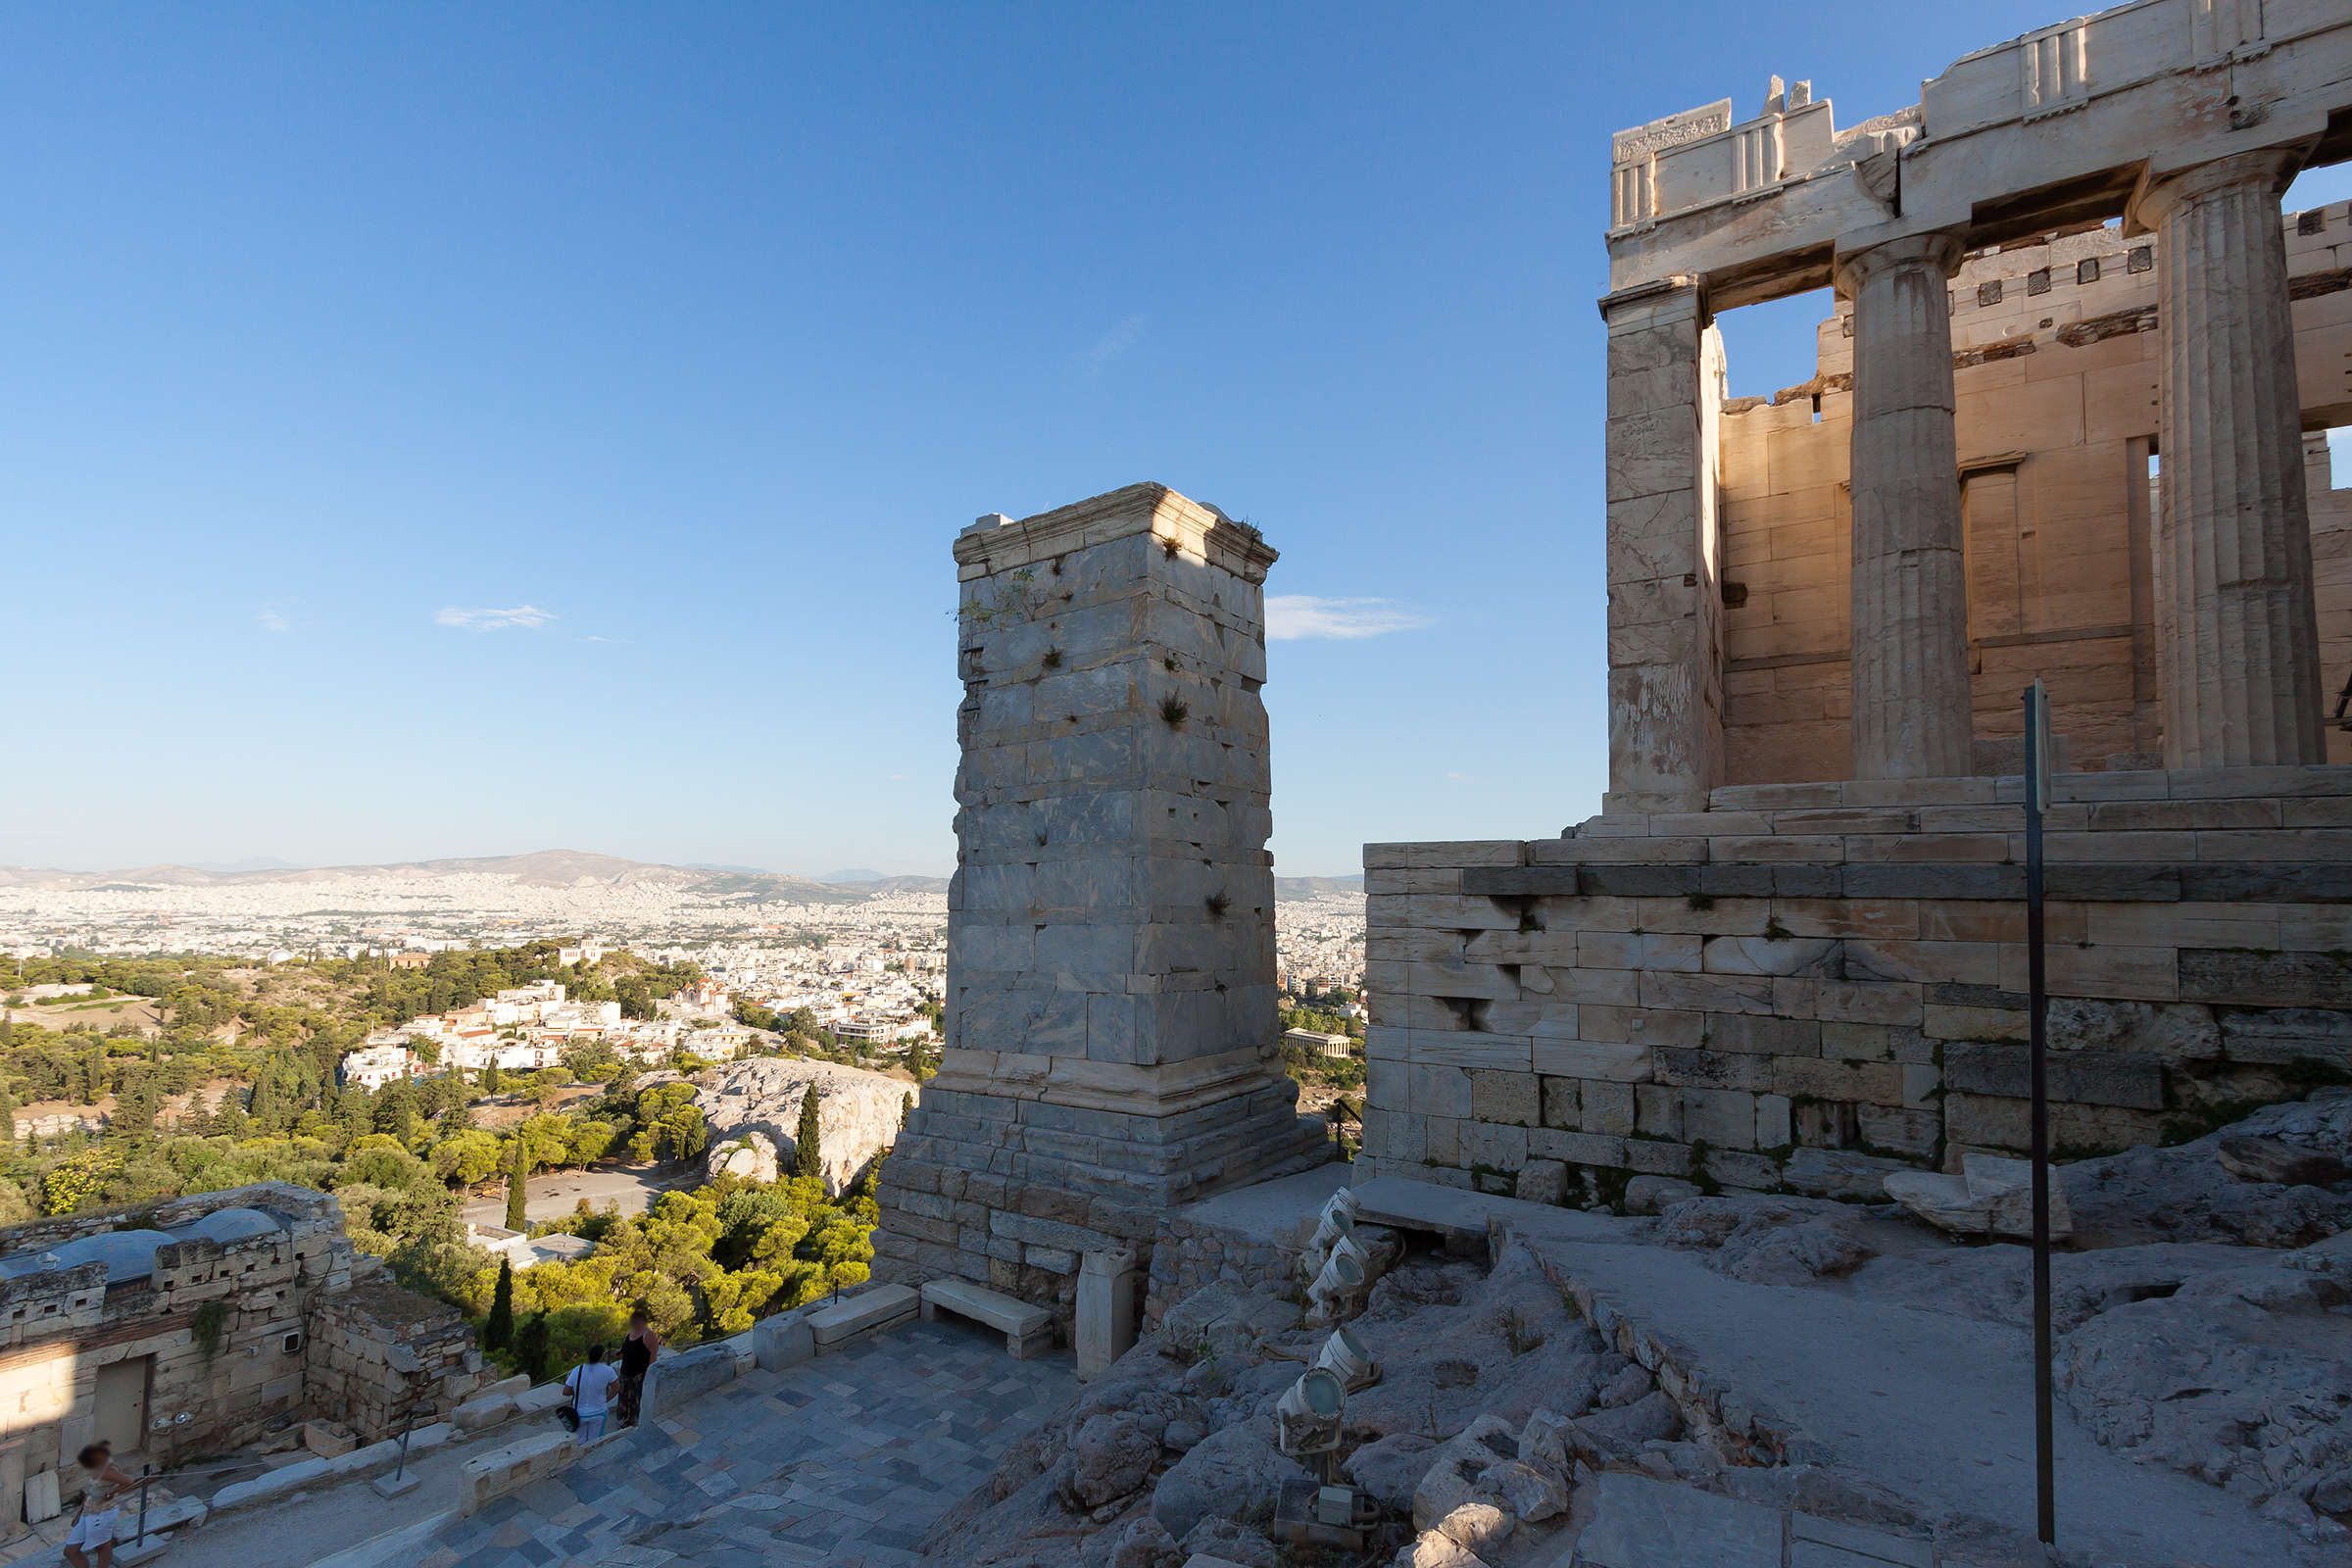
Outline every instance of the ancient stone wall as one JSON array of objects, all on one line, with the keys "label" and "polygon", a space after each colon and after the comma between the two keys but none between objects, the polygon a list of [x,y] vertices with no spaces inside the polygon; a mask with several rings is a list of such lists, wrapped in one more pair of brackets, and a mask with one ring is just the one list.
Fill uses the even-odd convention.
[{"label": "ancient stone wall", "polygon": [[311,1312],[303,1377],[309,1413],[344,1421],[367,1443],[397,1433],[409,1411],[421,1411],[419,1422],[445,1416],[496,1378],[481,1355],[469,1326],[454,1307],[389,1284],[369,1283],[319,1300]]},{"label": "ancient stone wall", "polygon": [[951,892],[945,1050],[881,1176],[877,1276],[958,1274],[1068,1312],[1081,1251],[1150,1246],[1154,1214],[1207,1191],[1316,1153],[1319,1127],[1296,1116],[1296,1089],[1280,1069],[1275,1002],[1261,582],[1275,556],[1255,531],[1156,485],[1139,485],[1024,520],[988,516],[957,538],[960,659],[958,866]]},{"label": "ancient stone wall", "polygon": [[1168,1308],[1207,1284],[1224,1283],[1246,1290],[1263,1287],[1277,1294],[1302,1292],[1298,1270],[1299,1250],[1254,1235],[1170,1216],[1160,1225],[1152,1248],[1143,1322],[1147,1330],[1157,1328]]},{"label": "ancient stone wall", "polygon": [[[1368,846],[1368,1169],[1508,1194],[1537,1159],[1575,1166],[1588,1195],[1614,1196],[1629,1175],[1648,1172],[1733,1187],[1876,1197],[1884,1172],[1906,1165],[1952,1167],[1963,1151],[2022,1152],[2027,1136],[2022,781],[2016,776],[1722,787],[1704,812],[1598,816],[1560,840]],[[2052,1142],[2068,1157],[2201,1132],[2211,1120],[2352,1072],[2352,766],[2060,774],[2048,822]]]},{"label": "ancient stone wall", "polygon": [[[1982,772],[2021,766],[2019,690],[2037,672],[2051,690],[2057,731],[2075,767],[2144,766],[2162,750],[2152,542],[2160,370],[2155,239],[2109,225],[1969,256],[1949,284],[1971,683]],[[1744,784],[1844,777],[1848,769],[1853,312],[1842,299],[1820,327],[1816,374],[1768,398],[1735,398],[1723,404],[1720,440],[1724,782]],[[2336,204],[2284,216],[2296,361],[2309,437],[2307,475],[2327,715],[2352,670],[2352,491],[2334,491],[2322,431],[2352,418],[2352,207]],[[2352,761],[2352,736],[2329,725],[2329,760]]]}]

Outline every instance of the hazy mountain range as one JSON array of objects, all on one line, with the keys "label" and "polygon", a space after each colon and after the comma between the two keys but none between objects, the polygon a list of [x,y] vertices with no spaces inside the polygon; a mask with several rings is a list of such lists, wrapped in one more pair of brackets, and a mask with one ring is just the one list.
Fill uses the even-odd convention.
[{"label": "hazy mountain range", "polygon": [[[357,876],[416,881],[463,876],[502,876],[523,886],[548,888],[651,885],[690,888],[720,898],[764,902],[836,902],[891,893],[946,893],[948,878],[886,875],[861,868],[838,871],[821,878],[772,872],[750,866],[656,864],[579,851],[549,850],[514,856],[300,868],[266,857],[226,863],[160,864],[96,872],[0,865],[0,887],[65,891],[116,888],[206,887],[322,882]],[[1361,891],[1359,877],[1276,877],[1278,899],[1304,899]]]}]

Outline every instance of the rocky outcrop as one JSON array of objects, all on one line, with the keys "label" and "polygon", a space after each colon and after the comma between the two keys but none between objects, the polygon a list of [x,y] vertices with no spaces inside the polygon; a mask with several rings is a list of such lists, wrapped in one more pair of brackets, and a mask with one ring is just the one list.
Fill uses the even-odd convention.
[{"label": "rocky outcrop", "polygon": [[1847,1275],[1874,1256],[1876,1250],[1858,1231],[1859,1213],[1852,1205],[1816,1199],[1742,1196],[1689,1199],[1664,1209],[1658,1239],[1667,1246],[1704,1252],[1707,1266],[1733,1279],[1761,1284],[1806,1284],[1820,1278]]},{"label": "rocky outcrop", "polygon": [[[2031,1162],[1971,1152],[1963,1155],[1961,1175],[1896,1169],[1882,1178],[1886,1193],[1923,1220],[1954,1234],[2030,1240],[2034,1233]],[[2055,1240],[2070,1236],[2072,1223],[2063,1181],[2052,1179],[2048,1192],[2049,1235]]]},{"label": "rocky outcrop", "polygon": [[802,1099],[812,1084],[819,1092],[820,1150],[826,1190],[837,1197],[896,1139],[913,1084],[884,1074],[808,1059],[758,1057],[717,1067],[697,1075],[698,1103],[710,1128],[709,1166],[767,1180],[793,1165]]},{"label": "rocky outcrop", "polygon": [[2079,1242],[2098,1247],[2159,1242],[2222,1241],[2266,1248],[2302,1248],[2352,1228],[2352,1191],[2339,1175],[2328,1185],[2313,1185],[2352,1164],[2352,1089],[2334,1088],[2318,1092],[2305,1101],[2273,1105],[2195,1141],[2172,1148],[2141,1148],[2062,1167]]}]

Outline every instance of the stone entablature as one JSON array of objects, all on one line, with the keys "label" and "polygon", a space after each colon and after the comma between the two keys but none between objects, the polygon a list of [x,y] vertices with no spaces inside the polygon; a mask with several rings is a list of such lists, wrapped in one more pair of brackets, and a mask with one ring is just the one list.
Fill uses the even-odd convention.
[{"label": "stone entablature", "polygon": [[1612,137],[1611,289],[1621,291],[1682,273],[1712,284],[1718,309],[1828,284],[1833,253],[1903,234],[1954,228],[1972,249],[2120,212],[2150,157],[2177,169],[2174,149],[2194,149],[2187,162],[2326,137],[2352,71],[2352,31],[2339,8],[2320,0],[2140,0],[2044,27],[1964,57],[1923,86],[1920,103],[1842,131],[1835,127],[1829,100],[1775,83],[1757,117],[1732,123],[1728,102],[1670,116]]},{"label": "stone entablature", "polygon": [[[1587,1193],[1607,1198],[1633,1173],[1873,1198],[1886,1171],[1909,1165],[1954,1169],[1967,1150],[2016,1153],[2026,1143],[2022,779],[1983,777],[1719,788],[1705,811],[1602,815],[1560,840],[1368,845],[1368,1083],[1364,1153],[1371,1171],[1510,1193],[1530,1160],[1559,1160],[1585,1173]],[[2352,766],[2060,774],[2048,822],[2053,1142],[2068,1156],[2156,1141],[2226,1105],[2281,1098],[2352,1066]]]}]

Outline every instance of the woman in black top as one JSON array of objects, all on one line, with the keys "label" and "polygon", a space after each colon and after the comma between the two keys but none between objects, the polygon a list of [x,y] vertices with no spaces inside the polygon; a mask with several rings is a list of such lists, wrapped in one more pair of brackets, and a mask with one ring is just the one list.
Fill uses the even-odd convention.
[{"label": "woman in black top", "polygon": [[632,1428],[638,1421],[645,1374],[660,1352],[660,1341],[651,1327],[647,1310],[641,1306],[632,1312],[628,1331],[620,1346],[618,1382],[615,1389],[619,1425]]}]

